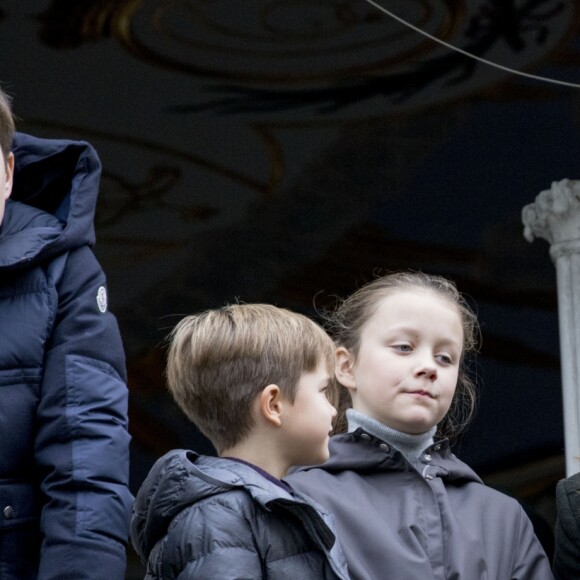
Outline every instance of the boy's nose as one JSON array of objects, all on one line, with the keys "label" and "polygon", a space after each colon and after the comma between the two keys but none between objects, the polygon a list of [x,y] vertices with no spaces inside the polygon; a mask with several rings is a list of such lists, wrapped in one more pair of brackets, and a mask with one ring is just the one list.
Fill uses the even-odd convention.
[{"label": "boy's nose", "polygon": [[332,418],[336,417],[337,413],[337,411],[335,407],[329,401],[328,403],[332,411],[331,412],[331,416]]}]

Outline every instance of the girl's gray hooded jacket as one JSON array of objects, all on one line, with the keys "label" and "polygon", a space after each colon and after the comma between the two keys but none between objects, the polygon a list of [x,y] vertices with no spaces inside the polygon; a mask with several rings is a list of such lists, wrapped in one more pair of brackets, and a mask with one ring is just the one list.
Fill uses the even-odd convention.
[{"label": "girl's gray hooded jacket", "polygon": [[353,432],[332,437],[330,444],[330,459],[324,465],[295,472],[286,478],[293,487],[309,495],[334,514],[337,525],[337,532],[345,553],[351,579],[363,580],[552,580],[550,564],[533,530],[531,522],[517,501],[483,484],[475,473],[451,453],[447,441],[439,441],[427,448],[421,457],[422,475],[413,467],[400,452],[360,429]]},{"label": "girl's gray hooded jacket", "polygon": [[264,477],[251,467],[233,460],[198,455],[192,451],[173,450],[157,461],[142,485],[136,499],[131,527],[131,538],[136,551],[147,566],[146,579],[214,580],[255,579],[287,580],[347,579],[346,562],[332,529],[332,517],[309,499],[299,494],[294,495]]}]

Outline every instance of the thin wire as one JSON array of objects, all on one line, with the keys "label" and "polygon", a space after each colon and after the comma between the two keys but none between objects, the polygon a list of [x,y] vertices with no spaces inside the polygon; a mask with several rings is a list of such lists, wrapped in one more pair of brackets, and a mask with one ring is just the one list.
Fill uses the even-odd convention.
[{"label": "thin wire", "polygon": [[527,73],[498,64],[480,57],[462,49],[452,45],[426,32],[394,14],[377,3],[373,0],[364,0],[368,3],[395,20],[419,33],[428,38],[452,50],[483,63],[502,70],[511,73],[524,77],[554,84],[575,88],[580,88],[580,84],[568,82],[537,75]]}]

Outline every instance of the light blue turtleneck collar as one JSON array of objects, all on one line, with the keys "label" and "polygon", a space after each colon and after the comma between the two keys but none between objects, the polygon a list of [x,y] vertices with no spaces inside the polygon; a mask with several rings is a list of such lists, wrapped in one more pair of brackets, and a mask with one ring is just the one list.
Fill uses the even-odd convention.
[{"label": "light blue turtleneck collar", "polygon": [[419,458],[424,450],[434,442],[434,437],[437,428],[435,426],[425,433],[419,434],[407,434],[391,428],[384,424],[360,412],[349,408],[346,412],[348,423],[348,431],[352,432],[359,428],[395,447],[416,467],[419,463]]}]

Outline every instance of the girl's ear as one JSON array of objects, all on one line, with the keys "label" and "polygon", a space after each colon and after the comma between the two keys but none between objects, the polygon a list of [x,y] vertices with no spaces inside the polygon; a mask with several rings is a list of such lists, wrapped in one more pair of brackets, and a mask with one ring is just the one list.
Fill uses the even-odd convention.
[{"label": "girl's ear", "polygon": [[356,390],[356,384],[353,372],[354,358],[352,354],[344,347],[340,347],[336,349],[335,358],[335,375],[339,383],[350,390]]},{"label": "girl's ear", "polygon": [[259,396],[258,402],[260,415],[267,423],[277,427],[281,426],[281,419],[283,403],[282,393],[279,387],[273,383],[264,388]]}]

